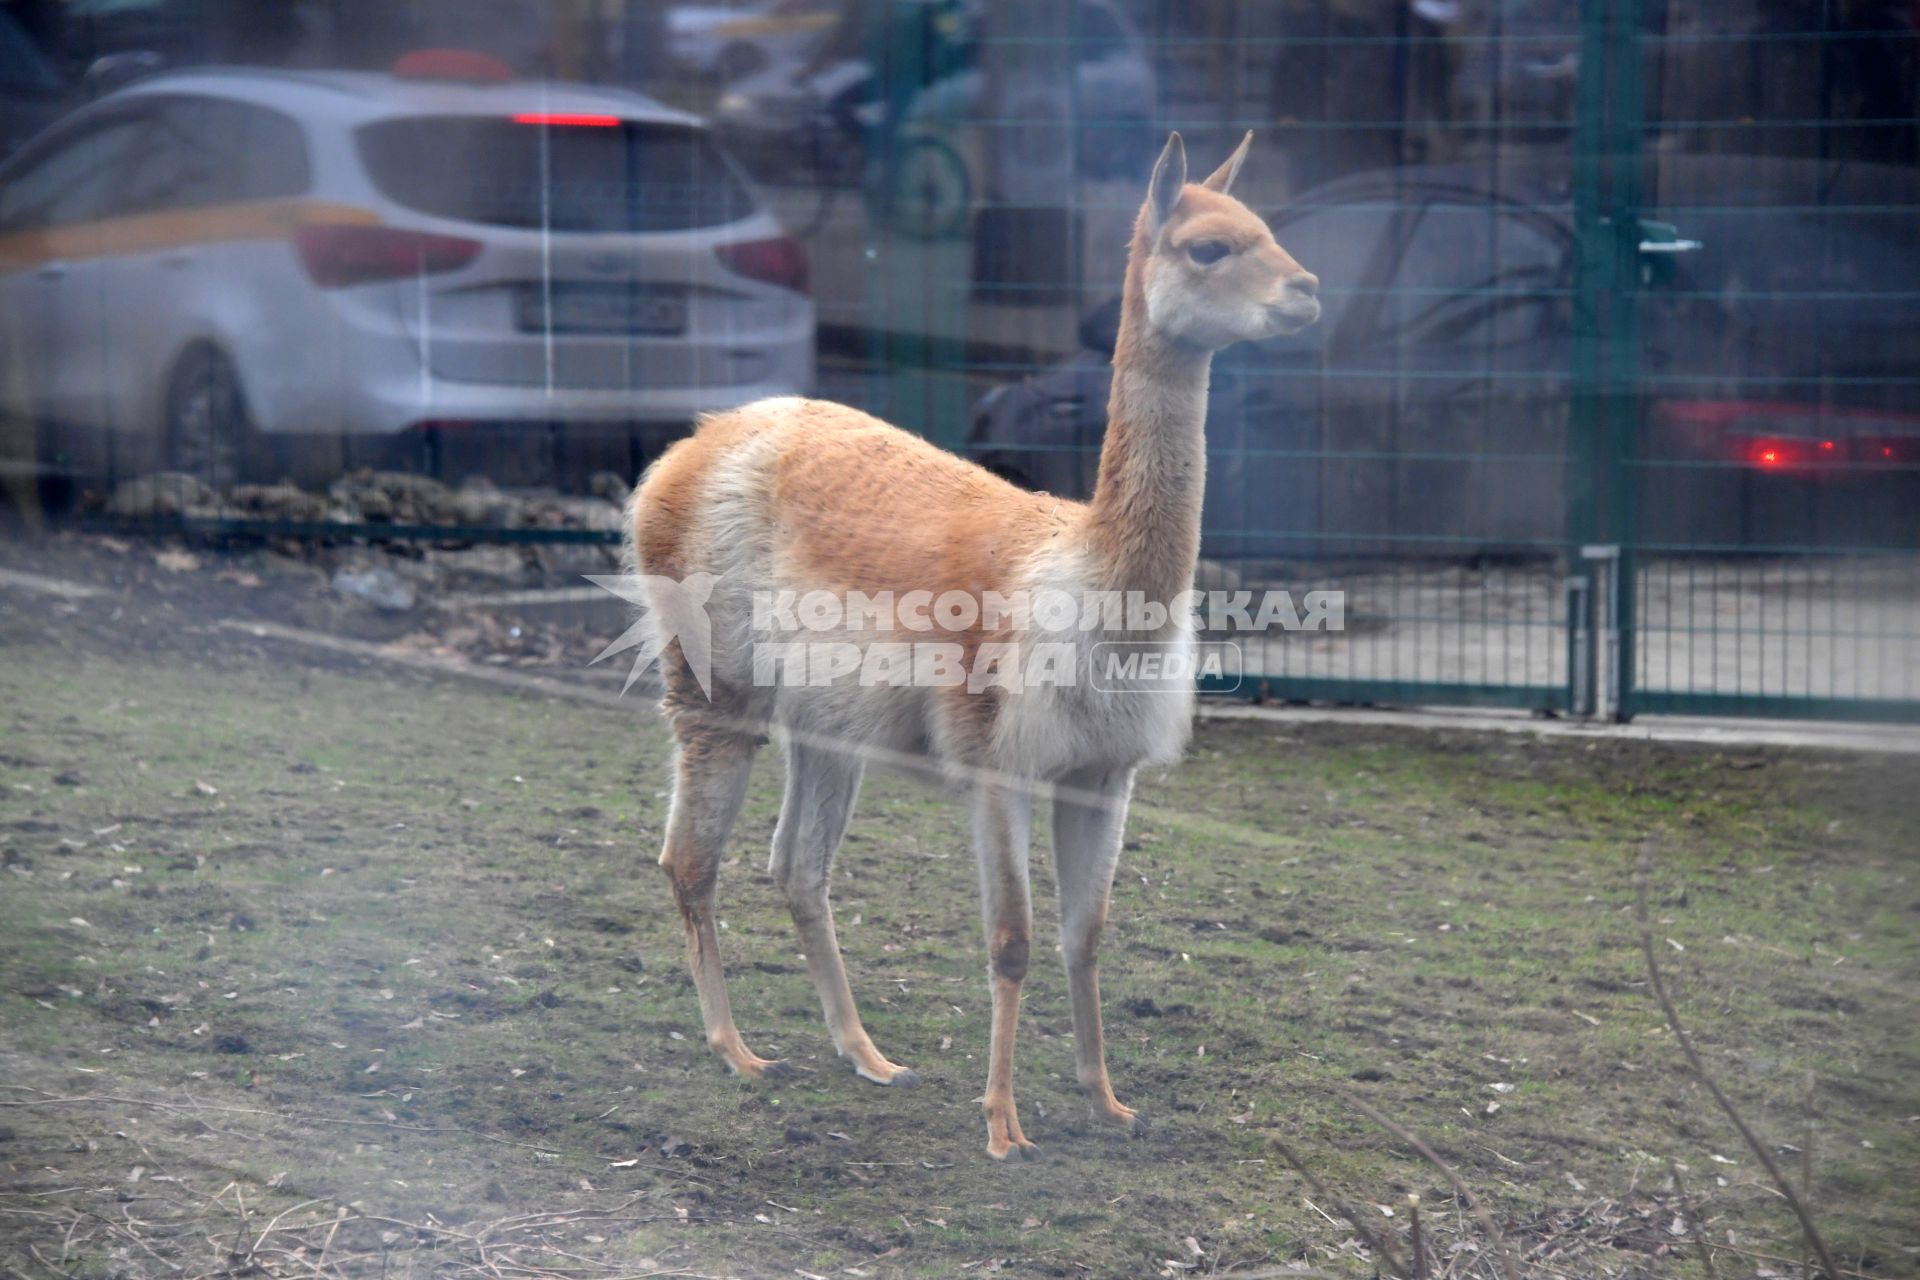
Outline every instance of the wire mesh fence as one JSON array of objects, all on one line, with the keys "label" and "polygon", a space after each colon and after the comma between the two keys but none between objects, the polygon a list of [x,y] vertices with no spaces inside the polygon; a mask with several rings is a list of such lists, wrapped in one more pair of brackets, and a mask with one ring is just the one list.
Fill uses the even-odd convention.
[{"label": "wire mesh fence", "polygon": [[1806,555],[1640,559],[1635,584],[1639,642],[1633,681],[1635,696],[1649,704],[1676,709],[1724,707],[1775,714],[1829,715],[1842,710],[1869,717],[1910,717],[1920,681],[1915,635],[1920,623],[1920,563],[1903,556]]},{"label": "wire mesh fence", "polygon": [[[299,513],[236,493],[185,513],[198,534],[446,549],[576,542],[607,556],[618,492],[704,409],[803,391],[854,404],[1062,499],[1091,492],[1103,432],[1125,245],[1152,155],[1173,127],[1202,165],[1254,129],[1255,151],[1236,190],[1323,285],[1318,327],[1218,357],[1210,393],[1202,586],[1344,592],[1344,628],[1243,643],[1234,690],[1281,699],[1486,703],[1550,710],[1909,715],[1920,521],[1920,355],[1906,319],[1920,295],[1920,32],[1902,6],[1504,0],[1482,4],[1119,0],[820,3],[675,11],[640,5],[539,8],[476,39],[503,69],[474,120],[420,114],[390,59],[439,38],[426,10],[357,25],[345,0],[326,43],[280,49],[294,70],[245,90],[302,124],[341,93],[397,94],[399,120],[341,145],[428,240],[379,247],[337,230],[272,243],[282,295],[313,293],[313,270],[375,272],[355,296],[380,315],[371,339],[328,310],[268,344],[200,338],[205,395],[179,380],[173,315],[114,273],[114,228],[152,231],[154,211],[105,203],[67,229],[0,226],[20,288],[82,231],[104,248],[51,292],[71,321],[34,334],[9,325],[6,369],[16,457],[72,459],[91,426],[112,446],[84,478],[96,517],[150,534],[159,512],[113,502],[117,486],[181,459],[171,445],[233,403],[272,459],[254,479],[292,478],[314,495],[360,467],[425,473],[449,484],[598,492],[601,509],[546,521],[439,518],[420,529],[366,510]],[[613,633],[623,614],[532,555],[521,577],[461,593],[470,606]],[[148,97],[243,96],[237,74],[147,84]],[[0,179],[17,191],[57,149],[36,143]],[[328,145],[314,125],[311,202],[330,195]]]}]

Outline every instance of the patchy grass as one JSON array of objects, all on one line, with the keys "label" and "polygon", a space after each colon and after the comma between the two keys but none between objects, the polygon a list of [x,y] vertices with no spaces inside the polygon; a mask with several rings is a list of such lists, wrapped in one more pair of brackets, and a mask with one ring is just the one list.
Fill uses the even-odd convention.
[{"label": "patchy grass", "polygon": [[[1043,1161],[1005,1168],[986,1159],[980,1114],[989,1012],[972,869],[957,805],[908,779],[873,778],[835,875],[836,907],[855,988],[877,1044],[927,1078],[919,1091],[876,1090],[834,1059],[789,922],[761,868],[780,793],[778,758],[764,756],[720,888],[732,999],[751,1046],[792,1057],[802,1074],[772,1087],[728,1078],[705,1049],[674,912],[654,864],[668,783],[668,746],[652,710],[537,700],[373,668],[312,666],[213,635],[142,655],[54,639],[14,612],[0,669],[0,1041],[0,1262],[17,1274],[350,1274],[536,1268],[543,1274],[1135,1275],[1245,1271],[1295,1262],[1366,1275],[1359,1247],[1271,1148],[1280,1136],[1337,1192],[1405,1242],[1404,1195],[1419,1192],[1443,1246],[1474,1238],[1439,1174],[1333,1096],[1347,1087],[1429,1140],[1463,1173],[1541,1275],[1700,1275],[1665,1168],[1677,1156],[1721,1254],[1721,1274],[1791,1273],[1803,1251],[1786,1208],[1685,1068],[1645,987],[1632,912],[1631,862],[1644,835],[1661,835],[1654,908],[1676,995],[1710,1064],[1791,1170],[1811,1164],[1811,1200],[1842,1263],[1870,1274],[1914,1275],[1920,1158],[1915,770],[1904,761],[1233,722],[1204,723],[1187,763],[1142,784],[1115,897],[1103,972],[1115,1088],[1156,1122],[1141,1141],[1095,1126],[1074,1089],[1064,977],[1037,963],[1022,1024],[1017,1094]],[[1049,936],[1052,888],[1039,872],[1036,910]]]}]

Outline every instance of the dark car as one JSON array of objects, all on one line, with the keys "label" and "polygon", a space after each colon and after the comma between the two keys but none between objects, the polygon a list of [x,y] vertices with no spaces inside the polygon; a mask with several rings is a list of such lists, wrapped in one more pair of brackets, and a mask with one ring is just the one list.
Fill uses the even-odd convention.
[{"label": "dark car", "polygon": [[[1573,203],[1563,168],[1508,166],[1494,182],[1482,165],[1393,169],[1346,178],[1309,193],[1271,220],[1278,240],[1323,280],[1324,320],[1301,336],[1230,350],[1217,358],[1209,398],[1205,551],[1216,558],[1423,549],[1451,557],[1550,551],[1568,538],[1569,424],[1575,344]],[[1678,544],[1915,543],[1920,471],[1920,345],[1899,301],[1920,291],[1920,246],[1896,233],[1920,203],[1915,174],[1885,167],[1798,160],[1662,156],[1646,175],[1650,217],[1671,217],[1698,252],[1650,252],[1635,314],[1641,426],[1626,473],[1635,489],[1639,541]],[[1081,355],[1041,375],[991,393],[977,405],[970,444],[982,463],[1020,483],[1074,497],[1090,490],[1104,424],[1116,301],[1086,317]],[[1823,212],[1823,208],[1908,210],[1885,219]]]}]

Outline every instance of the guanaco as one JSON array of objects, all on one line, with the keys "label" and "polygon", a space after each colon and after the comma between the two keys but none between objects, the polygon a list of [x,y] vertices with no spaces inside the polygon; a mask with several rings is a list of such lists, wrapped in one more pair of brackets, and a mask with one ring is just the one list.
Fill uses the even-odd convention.
[{"label": "guanaco", "polygon": [[[1032,948],[1028,831],[1036,796],[1052,802],[1053,848],[1079,1080],[1102,1118],[1141,1134],[1146,1120],[1114,1097],[1105,1061],[1096,958],[1136,768],[1177,759],[1189,734],[1194,694],[1095,687],[1085,679],[1030,688],[960,683],[771,682],[755,665],[756,600],[781,591],[887,595],[1123,591],[1166,603],[1191,589],[1200,546],[1206,396],[1212,352],[1234,343],[1296,332],[1319,319],[1318,281],[1277,244],[1264,222],[1230,194],[1253,135],[1202,183],[1188,184],[1184,144],[1175,132],[1157,160],[1130,241],[1106,429],[1093,498],[1084,505],[1025,490],[857,409],[817,400],[778,397],[709,416],[651,466],[633,495],[627,520],[631,560],[642,574],[677,580],[708,575],[711,671],[695,673],[677,639],[666,644],[661,674],[678,757],[662,856],[681,917],[708,1043],[734,1073],[775,1078],[791,1068],[750,1051],[731,1016],[716,931],[715,876],[758,749],[772,730],[783,738],[787,776],[769,867],[790,908],[836,1050],[863,1079],[892,1086],[918,1083],[917,1073],[882,1056],[863,1027],[848,983],[829,903],[829,868],[848,826],[866,764],[876,756],[924,759],[966,785],[983,898],[992,1010],[985,1106],[989,1154],[998,1159],[1034,1153],[1017,1117],[1012,1085],[1017,1010]],[[1031,642],[985,616],[940,632],[972,659],[994,644]],[[1178,609],[1129,641],[1190,654],[1193,620]],[[870,617],[835,633],[858,646],[877,643]]]}]

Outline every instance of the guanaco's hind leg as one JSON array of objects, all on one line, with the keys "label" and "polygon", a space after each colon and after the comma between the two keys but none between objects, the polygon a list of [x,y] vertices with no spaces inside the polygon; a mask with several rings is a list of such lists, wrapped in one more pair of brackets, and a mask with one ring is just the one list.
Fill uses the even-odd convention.
[{"label": "guanaco's hind leg", "polygon": [[1098,943],[1105,922],[1133,778],[1131,769],[1091,769],[1070,774],[1057,785],[1053,807],[1054,856],[1061,920],[1062,949],[1068,978],[1075,1039],[1078,1080],[1101,1118],[1139,1135],[1147,1129],[1147,1119],[1115,1099],[1106,1065],[1097,966]]},{"label": "guanaco's hind leg", "polygon": [[1024,790],[981,783],[974,797],[974,837],[983,890],[983,917],[988,942],[992,1016],[988,1081],[984,1101],[989,1137],[987,1153],[995,1159],[1024,1158],[1039,1153],[1021,1130],[1012,1092],[1014,1049],[1022,985],[1029,963],[1032,926],[1028,866],[1031,795]]},{"label": "guanaco's hind leg", "polygon": [[670,879],[686,933],[690,965],[703,1016],[708,1044],[734,1073],[758,1077],[782,1076],[792,1070],[784,1061],[762,1059],[747,1049],[733,1021],[725,983],[713,910],[716,875],[724,847],[743,799],[759,739],[720,728],[680,726],[674,790],[661,862]]},{"label": "guanaco's hind leg", "polygon": [[908,1086],[920,1083],[916,1072],[885,1059],[872,1043],[858,1015],[838,945],[829,894],[831,864],[849,823],[862,778],[863,762],[856,755],[790,741],[787,746],[787,785],[773,844],[770,872],[787,899],[837,1052],[852,1063],[860,1076],[875,1083]]}]

